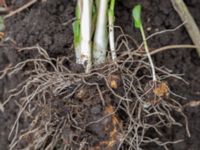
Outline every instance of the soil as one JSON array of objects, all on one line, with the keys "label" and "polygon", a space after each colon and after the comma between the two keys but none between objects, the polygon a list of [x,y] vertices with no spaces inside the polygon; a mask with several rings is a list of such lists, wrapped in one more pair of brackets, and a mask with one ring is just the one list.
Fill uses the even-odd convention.
[{"label": "soil", "polygon": [[[21,61],[32,57],[33,53],[18,53],[17,50],[24,47],[34,46],[34,45],[38,44],[46,50],[51,57],[57,57],[65,55],[73,59],[74,55],[73,50],[73,38],[71,24],[74,17],[75,0],[47,0],[47,2],[43,2],[39,1],[35,4],[27,9],[5,20],[6,30],[5,40],[0,45],[0,71],[10,64],[13,65]],[[143,22],[147,35],[166,29],[174,28],[181,24],[181,21],[179,17],[172,7],[170,0],[137,0],[133,1],[127,0],[117,1],[116,8],[116,25],[121,26],[124,31],[130,35],[140,43],[141,41],[140,32],[133,28],[131,16],[131,10],[134,5],[138,3],[141,3],[143,7]],[[171,70],[176,74],[183,74],[183,78],[190,84],[186,84],[180,80],[172,79],[167,79],[171,90],[185,98],[178,101],[183,105],[190,101],[196,100],[200,100],[200,80],[199,76],[200,72],[200,60],[195,50],[189,49],[172,49],[155,55],[153,58],[156,66],[162,67],[166,67]],[[173,145],[168,149],[173,150],[198,150],[200,146],[199,140],[200,138],[200,132],[199,128],[200,124],[200,106],[196,107],[187,107],[184,111],[188,119],[191,136],[190,138],[187,137],[185,129],[175,128],[171,132],[165,134],[172,139],[185,139],[182,143]],[[180,44],[192,44],[192,43],[184,27],[182,27],[175,31],[156,36],[148,41],[149,47],[153,49],[167,45]],[[0,150],[7,150],[10,142],[8,139],[8,135],[15,119],[18,110],[14,103],[12,101],[6,106],[5,113],[0,112]],[[3,101],[7,95],[7,91],[15,86],[22,81],[23,77],[18,74],[17,76],[4,78],[0,80],[0,100]],[[185,0],[185,1],[197,24],[200,28],[200,0]],[[23,0],[7,0],[7,4],[14,9],[23,5],[27,1]],[[72,61],[69,65],[70,68],[76,72],[80,70]],[[26,120],[21,119],[20,122],[22,124],[21,129],[27,125]],[[116,34],[120,34],[118,30]],[[149,146],[148,149],[152,149]]]}]

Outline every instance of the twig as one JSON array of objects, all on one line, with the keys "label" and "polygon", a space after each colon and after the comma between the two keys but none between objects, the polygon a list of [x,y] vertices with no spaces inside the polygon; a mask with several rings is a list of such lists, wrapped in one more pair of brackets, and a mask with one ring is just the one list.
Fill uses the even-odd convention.
[{"label": "twig", "polygon": [[186,22],[185,26],[194,44],[198,47],[197,50],[197,51],[200,57],[200,32],[196,24],[194,19],[190,13],[187,7],[183,1],[184,0],[171,0],[172,3],[175,10],[176,10],[180,17],[183,22],[185,22],[186,20]]},{"label": "twig", "polygon": [[19,8],[9,13],[8,15],[4,16],[4,19],[6,19],[20,12],[29,7],[38,1],[39,0],[32,0],[30,1],[26,4]]}]

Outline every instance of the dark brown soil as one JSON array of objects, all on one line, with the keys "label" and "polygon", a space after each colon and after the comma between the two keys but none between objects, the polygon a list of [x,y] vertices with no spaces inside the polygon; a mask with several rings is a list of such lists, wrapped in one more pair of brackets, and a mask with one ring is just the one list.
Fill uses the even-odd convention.
[{"label": "dark brown soil", "polygon": [[[6,36],[7,40],[0,44],[0,71],[10,64],[15,64],[20,61],[31,57],[32,54],[26,53],[17,53],[17,49],[24,47],[32,46],[38,44],[42,47],[47,50],[50,55],[55,58],[64,55],[68,56],[73,58],[72,35],[71,21],[74,16],[75,0],[47,0],[47,3],[38,2],[22,12],[10,18],[6,19]],[[147,36],[157,31],[174,28],[182,23],[177,14],[173,9],[170,0],[138,0],[134,1],[126,0],[121,1],[117,1],[116,12],[116,24],[121,26],[126,34],[128,33],[138,41],[141,42],[141,37],[139,32],[132,27],[131,10],[136,3],[141,3],[143,7],[143,20]],[[164,66],[170,69],[175,73],[179,74],[183,74],[183,78],[190,84],[187,85],[178,80],[172,79],[168,81],[170,88],[176,93],[185,97],[185,100],[179,102],[183,104],[193,100],[200,100],[200,80],[199,76],[200,72],[200,60],[195,50],[185,49],[178,50],[173,49],[155,55],[154,59],[156,66]],[[190,131],[191,131],[191,138],[188,138],[184,129],[174,129],[169,133],[165,133],[171,140],[179,138],[186,140],[179,144],[172,145],[169,150],[198,150],[200,146],[199,140],[200,138],[200,107],[194,107],[192,108],[186,108],[185,112],[188,118]],[[173,32],[162,34],[150,39],[148,43],[150,48],[158,48],[166,45],[179,44],[191,44],[191,41],[184,27],[183,27]],[[9,142],[8,137],[9,132],[18,111],[13,101],[6,106],[6,113],[0,112],[0,150],[7,150]],[[7,95],[6,94],[8,90],[16,86],[23,78],[20,74],[18,76],[8,77],[0,81],[0,100],[3,101]],[[200,28],[200,0],[185,0],[185,1]],[[8,4],[14,8],[20,7],[24,4],[25,0],[8,0]],[[20,120],[20,123],[24,126],[26,126],[26,120]],[[71,69],[74,69],[74,64],[70,63]],[[148,149],[152,149],[149,146]],[[80,69],[75,69],[75,71]]]}]

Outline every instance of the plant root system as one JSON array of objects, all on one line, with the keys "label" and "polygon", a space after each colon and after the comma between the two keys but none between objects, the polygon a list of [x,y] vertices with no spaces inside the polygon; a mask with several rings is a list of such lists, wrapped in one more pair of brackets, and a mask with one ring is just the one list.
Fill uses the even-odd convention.
[{"label": "plant root system", "polygon": [[[23,70],[24,80],[14,89],[9,92],[9,96],[2,105],[2,109],[8,102],[13,101],[19,106],[19,111],[9,136],[12,141],[10,145],[10,149],[49,149],[65,149],[114,150],[119,148],[124,149],[142,149],[149,144],[163,146],[166,150],[170,144],[181,142],[181,138],[174,141],[162,137],[164,131],[169,130],[175,126],[185,127],[189,137],[190,135],[188,128],[187,118],[182,111],[182,106],[176,101],[176,97],[180,97],[170,90],[165,78],[173,78],[182,79],[179,76],[169,73],[167,69],[159,68],[155,67],[158,81],[152,82],[150,65],[146,61],[146,56],[139,56],[140,49],[133,51],[127,48],[123,51],[117,51],[118,59],[114,62],[109,62],[92,70],[90,74],[81,73],[77,74],[67,65],[72,61],[67,57],[51,58],[44,49],[38,46],[20,49],[18,52],[31,52],[37,50],[38,54],[36,58],[31,58],[23,61],[14,66],[10,66],[0,73],[3,79],[6,75],[12,76]],[[21,129],[19,125],[20,118],[25,118],[30,123],[28,127]],[[176,115],[182,116],[186,122],[178,122],[175,118]],[[120,45],[127,44],[120,42],[118,49],[122,49]]]}]

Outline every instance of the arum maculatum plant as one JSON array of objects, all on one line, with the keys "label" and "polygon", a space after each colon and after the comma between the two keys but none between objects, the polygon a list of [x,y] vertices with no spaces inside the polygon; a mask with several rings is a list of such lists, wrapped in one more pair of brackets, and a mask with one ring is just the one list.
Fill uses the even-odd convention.
[{"label": "arum maculatum plant", "polygon": [[108,42],[109,43],[111,52],[112,59],[115,60],[116,58],[115,46],[114,37],[114,14],[115,0],[79,0],[77,1],[76,12],[76,19],[73,24],[74,42],[76,58],[76,63],[81,64],[85,67],[85,72],[90,72],[92,65],[92,64],[97,65],[98,65],[102,64],[106,62],[108,46]]},{"label": "arum maculatum plant", "polygon": [[139,4],[135,6],[132,11],[132,15],[134,23],[135,28],[139,29],[141,33],[144,45],[145,51],[149,61],[151,68],[152,73],[152,77],[154,84],[157,81],[156,76],[155,68],[153,62],[153,61],[150,54],[146,38],[144,30],[142,23],[141,16],[141,5]]}]

